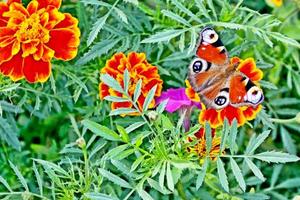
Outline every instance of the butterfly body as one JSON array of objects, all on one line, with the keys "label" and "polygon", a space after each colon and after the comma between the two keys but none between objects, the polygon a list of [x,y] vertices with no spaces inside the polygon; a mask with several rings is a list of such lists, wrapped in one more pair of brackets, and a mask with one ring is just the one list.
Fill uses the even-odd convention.
[{"label": "butterfly body", "polygon": [[199,95],[202,101],[207,108],[221,109],[229,105],[236,107],[245,106],[251,106],[255,107],[263,101],[264,97],[261,89],[244,74],[238,70],[239,62],[238,60],[234,59],[230,62],[227,51],[216,32],[210,27],[205,27],[200,34],[199,44],[196,53],[196,58],[191,63],[189,67],[188,79],[193,88]]}]

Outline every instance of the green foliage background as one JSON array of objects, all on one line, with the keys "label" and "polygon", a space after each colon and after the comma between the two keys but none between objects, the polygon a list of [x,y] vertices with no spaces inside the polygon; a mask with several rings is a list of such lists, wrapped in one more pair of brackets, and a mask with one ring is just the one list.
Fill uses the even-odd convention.
[{"label": "green foliage background", "polygon": [[[78,18],[82,34],[78,56],[75,60],[68,62],[54,61],[51,78],[45,84],[29,84],[24,81],[15,83],[2,76],[0,78],[0,143],[0,198],[13,199],[210,199],[291,199],[300,194],[300,167],[298,158],[300,146],[300,59],[299,55],[300,25],[299,14],[300,0],[286,0],[281,8],[269,8],[264,1],[193,0],[189,1],[177,0],[109,0],[105,1],[91,0],[72,1],[64,0],[61,11],[71,13]],[[193,55],[199,31],[206,25],[213,25],[220,34],[231,56],[238,56],[242,58],[254,57],[258,65],[264,72],[264,79],[261,83],[265,93],[264,109],[255,120],[238,129],[234,123],[231,127],[227,124],[216,133],[223,138],[221,148],[226,150],[226,154],[219,156],[215,163],[206,158],[200,160],[197,156],[187,153],[186,139],[201,127],[197,123],[197,111],[192,116],[193,128],[185,134],[181,127],[182,121],[177,114],[167,114],[163,112],[163,105],[157,108],[158,118],[155,122],[149,121],[146,110],[141,111],[142,117],[120,117],[110,111],[110,102],[100,101],[98,95],[99,71],[115,52],[146,52],[148,61],[159,68],[159,72],[164,82],[164,89],[184,86],[188,65]],[[112,87],[117,87],[114,81],[106,77],[101,77],[104,82],[110,82]],[[207,137],[207,147],[209,150],[211,138]],[[210,127],[206,126],[206,131],[210,132]]]}]

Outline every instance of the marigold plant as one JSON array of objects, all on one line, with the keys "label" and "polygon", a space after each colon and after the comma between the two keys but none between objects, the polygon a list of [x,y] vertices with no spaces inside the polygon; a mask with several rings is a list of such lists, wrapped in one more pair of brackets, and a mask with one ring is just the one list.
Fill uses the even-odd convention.
[{"label": "marigold plant", "polygon": [[27,81],[32,83],[37,82],[44,82],[49,78],[51,71],[51,59],[54,58],[62,60],[71,60],[77,55],[77,51],[80,41],[80,31],[78,27],[78,20],[68,13],[62,13],[58,11],[61,5],[61,0],[33,0],[25,7],[20,0],[11,0],[6,3],[0,2],[0,72],[5,75],[10,77],[13,81],[17,81],[25,77]]},{"label": "marigold plant", "polygon": [[[138,109],[142,110],[145,99],[151,89],[155,86],[157,87],[154,96],[157,97],[161,95],[163,81],[161,80],[157,67],[150,64],[146,59],[145,53],[141,53],[131,52],[126,56],[122,53],[118,53],[112,56],[112,58],[107,61],[105,66],[101,70],[101,74],[108,74],[117,80],[120,85],[124,88],[124,72],[127,68],[130,77],[129,84],[128,93],[130,97],[133,97],[135,89],[137,86],[139,80],[141,80],[141,94],[137,100]],[[123,97],[126,95],[114,90],[102,82],[99,85],[99,93],[100,99],[104,99],[106,96]],[[128,101],[123,102],[112,102],[111,106],[112,110],[119,108],[132,108],[133,106],[132,102]],[[149,105],[149,108],[153,108],[155,105],[155,99],[153,99]]]}]

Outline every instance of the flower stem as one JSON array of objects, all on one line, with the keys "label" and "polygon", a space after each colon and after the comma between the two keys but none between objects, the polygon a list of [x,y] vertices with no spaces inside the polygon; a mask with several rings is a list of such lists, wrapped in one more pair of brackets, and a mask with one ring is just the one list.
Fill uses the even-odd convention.
[{"label": "flower stem", "polygon": [[185,194],[182,182],[180,181],[182,180],[179,180],[176,185],[176,190],[177,188],[178,193],[182,200],[187,200],[186,194]]}]

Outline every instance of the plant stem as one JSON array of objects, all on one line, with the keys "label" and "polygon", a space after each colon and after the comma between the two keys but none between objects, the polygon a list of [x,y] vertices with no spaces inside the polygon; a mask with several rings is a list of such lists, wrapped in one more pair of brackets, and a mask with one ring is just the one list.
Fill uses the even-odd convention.
[{"label": "plant stem", "polygon": [[181,197],[182,200],[187,200],[186,194],[185,194],[183,185],[181,181],[182,180],[179,180],[176,185],[176,188],[178,192],[180,197]]}]

